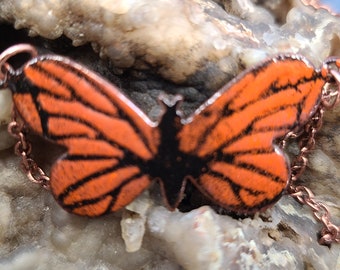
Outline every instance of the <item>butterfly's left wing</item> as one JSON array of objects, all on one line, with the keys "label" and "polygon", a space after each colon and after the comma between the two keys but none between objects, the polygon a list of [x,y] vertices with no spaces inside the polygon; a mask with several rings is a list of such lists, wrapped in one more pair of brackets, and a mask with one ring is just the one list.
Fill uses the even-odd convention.
[{"label": "butterfly's left wing", "polygon": [[316,109],[321,95],[321,90],[325,81],[312,65],[298,57],[283,56],[268,61],[257,67],[244,73],[219,91],[200,108],[186,122],[178,136],[180,143],[180,150],[185,153],[199,157],[207,162],[207,167],[203,168],[201,176],[197,179],[191,179],[194,185],[214,201],[223,207],[232,211],[242,213],[248,213],[264,209],[277,200],[285,189],[290,177],[289,162],[280,149],[272,142],[282,137],[290,131],[298,129],[307,122]]},{"label": "butterfly's left wing", "polygon": [[159,140],[159,133],[156,125],[114,86],[98,76],[93,72],[74,62],[65,58],[47,55],[33,59],[14,74],[11,79],[14,83],[10,85],[13,91],[13,98],[17,111],[34,132],[57,144],[67,147],[66,153],[52,166],[50,182],[52,193],[64,209],[80,215],[95,216],[118,210],[134,200],[142,191],[148,187],[151,181],[149,176],[140,165],[153,158],[157,151]]}]

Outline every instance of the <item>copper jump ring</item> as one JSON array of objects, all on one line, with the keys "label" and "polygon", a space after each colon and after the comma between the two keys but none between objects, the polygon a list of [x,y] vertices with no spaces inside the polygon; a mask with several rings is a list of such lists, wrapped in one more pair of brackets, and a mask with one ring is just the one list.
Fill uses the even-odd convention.
[{"label": "copper jump ring", "polygon": [[8,59],[20,53],[26,53],[30,54],[32,58],[36,57],[38,54],[37,50],[32,46],[28,44],[18,44],[7,49],[0,54],[0,82],[2,82],[6,79],[7,71],[13,68],[7,63]]}]

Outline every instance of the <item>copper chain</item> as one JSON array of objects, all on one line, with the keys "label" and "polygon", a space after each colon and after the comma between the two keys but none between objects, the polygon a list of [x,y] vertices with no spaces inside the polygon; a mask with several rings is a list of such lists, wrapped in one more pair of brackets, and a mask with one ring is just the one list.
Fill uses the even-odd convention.
[{"label": "copper chain", "polygon": [[[26,136],[28,132],[28,130],[23,122],[18,119],[16,115],[15,108],[12,111],[12,122],[8,126],[8,131],[13,137],[17,139],[17,142],[15,146],[15,153],[21,157],[21,162],[23,169],[27,176],[29,180],[35,183],[39,184],[46,189],[49,189],[49,178],[46,174],[37,164],[31,157],[31,143],[28,141]],[[15,71],[11,66],[7,61],[7,60],[16,55],[20,53],[25,53],[29,54],[32,58],[37,56],[39,54],[34,47],[28,44],[19,44],[9,48],[0,54],[0,89],[7,87],[7,79],[8,73]]]},{"label": "copper chain", "polygon": [[21,163],[22,167],[28,178],[31,182],[36,183],[40,185],[45,189],[49,189],[49,178],[46,174],[37,164],[31,157],[31,143],[28,141],[26,136],[28,131],[24,123],[20,123],[17,119],[15,109],[13,109],[12,123],[11,121],[8,126],[8,131],[11,135],[17,139],[17,142],[15,146],[15,154],[21,157]]},{"label": "copper chain", "polygon": [[[321,103],[314,115],[299,134],[291,133],[287,136],[299,138],[300,153],[295,158],[292,163],[291,170],[291,179],[287,190],[290,195],[300,203],[309,206],[312,210],[315,218],[322,223],[323,227],[320,232],[319,244],[329,246],[333,243],[340,243],[340,227],[332,223],[329,210],[325,204],[315,199],[314,193],[308,188],[304,186],[295,185],[298,178],[304,171],[306,167],[308,159],[307,158],[308,153],[315,147],[315,135],[322,125],[323,116],[325,109],[331,109],[339,102],[339,88],[335,89],[330,87],[325,87],[323,91]],[[284,139],[284,141],[282,145],[286,144]]]}]

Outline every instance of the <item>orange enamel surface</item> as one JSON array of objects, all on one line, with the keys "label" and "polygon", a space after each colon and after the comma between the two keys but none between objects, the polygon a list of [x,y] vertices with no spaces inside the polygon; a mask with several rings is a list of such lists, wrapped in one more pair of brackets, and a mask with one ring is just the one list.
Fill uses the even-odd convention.
[{"label": "orange enamel surface", "polygon": [[[269,114],[270,113],[276,111],[280,108],[284,106],[292,106],[298,104],[302,102],[304,97],[310,93],[308,92],[304,92],[297,91],[293,88],[289,88],[284,91],[281,91],[266,98],[257,101],[257,102],[250,105],[245,109],[241,112],[245,111],[248,113],[254,113],[256,117]],[[318,92],[320,92],[320,88]]]},{"label": "orange enamel surface", "polygon": [[[230,179],[234,183],[244,188],[249,189],[253,191],[268,192],[269,199],[273,198],[278,194],[282,192],[282,191],[286,186],[288,179],[283,180],[279,181],[275,181],[269,177],[260,174],[250,169],[246,169],[238,166],[225,163],[221,162],[216,162],[210,165],[211,169],[222,174],[226,177]],[[282,164],[275,164],[275,166],[279,166]],[[218,195],[214,197],[219,197]]]},{"label": "orange enamel surface", "polygon": [[254,123],[253,127],[254,131],[260,130],[273,129],[283,130],[284,133],[286,133],[287,127],[290,127],[294,125],[296,120],[296,116],[298,112],[297,108],[295,107],[289,107],[285,109],[277,111],[278,112],[270,114],[267,116],[262,118]]},{"label": "orange enamel surface", "polygon": [[87,156],[96,155],[101,156],[114,157],[122,159],[124,155],[123,151],[104,141],[85,138],[81,138],[75,137],[77,138],[69,138],[58,140],[58,143],[63,145],[67,147],[69,155],[76,155]]},{"label": "orange enamel surface", "polygon": [[[24,68],[24,74],[36,88],[37,100],[33,100],[31,94],[21,93],[14,94],[13,99],[20,114],[36,133],[42,134],[41,120],[37,108],[48,115],[46,125],[48,130],[45,136],[67,147],[67,155],[52,167],[50,184],[52,192],[62,205],[78,215],[97,216],[110,211],[116,211],[127,205],[149,186],[152,179],[142,171],[142,164],[130,165],[138,157],[145,161],[155,159],[161,139],[159,129],[127,98],[115,87],[87,69],[66,59],[53,57],[39,60]],[[276,199],[286,187],[289,176],[289,169],[285,157],[272,145],[274,140],[305,124],[315,110],[318,103],[325,80],[313,67],[301,60],[286,58],[277,58],[242,74],[241,76],[223,88],[189,118],[177,135],[180,149],[169,149],[179,151],[178,155],[188,154],[209,160],[208,167],[209,172],[196,177],[188,177],[197,188],[221,206],[239,211],[260,208]],[[133,155],[128,158],[123,159],[126,152]],[[119,165],[119,161],[126,162],[124,167]]]},{"label": "orange enamel surface", "polygon": [[31,67],[32,66],[28,66],[24,68],[25,76],[36,86],[46,90],[52,93],[61,97],[67,98],[71,98],[71,94],[69,90],[62,84],[54,79],[54,77],[50,75],[48,75],[42,71]]},{"label": "orange enamel surface", "polygon": [[[200,178],[198,187],[202,192],[206,194],[215,201],[222,205],[223,206],[229,206],[227,207],[237,206],[240,204],[240,200],[236,196],[231,187],[229,183],[225,181],[220,178],[212,176],[207,174],[203,174]],[[218,194],[218,196],[215,195]]]},{"label": "orange enamel surface", "polygon": [[[69,61],[68,65],[77,71],[77,73],[71,72],[68,68],[68,75],[62,78],[63,70],[61,67],[60,78],[72,85],[76,91],[77,95],[81,96],[84,100],[98,109],[106,111],[109,113],[116,115],[115,112],[121,112],[129,117],[129,120],[135,124],[140,132],[146,139],[148,146],[154,154],[157,150],[157,144],[159,135],[156,130],[151,124],[151,122],[144,113],[140,110],[114,86],[92,72],[81,66]],[[53,72],[55,63],[51,62],[51,69]],[[79,78],[85,78],[79,82]]]},{"label": "orange enamel surface", "polygon": [[73,92],[73,97],[86,103],[94,107],[96,110],[103,111],[111,115],[117,115],[117,108],[113,105],[111,101],[90,84],[82,77],[61,65],[57,62],[53,61],[44,61],[37,63],[39,67],[53,74],[54,78],[61,80],[63,84],[68,86]]},{"label": "orange enamel surface", "polygon": [[50,182],[52,193],[57,197],[61,194],[70,186],[77,183],[81,179],[93,174],[115,166],[119,162],[115,159],[110,159],[106,160],[61,160],[54,164],[51,170],[51,178]]},{"label": "orange enamel surface", "polygon": [[34,131],[39,134],[42,134],[42,128],[41,124],[40,117],[34,105],[32,98],[30,94],[13,94],[13,100],[16,108],[21,116],[25,121],[33,130]]},{"label": "orange enamel surface", "polygon": [[123,184],[128,179],[134,176],[140,172],[139,167],[130,167],[122,168],[106,174],[96,177],[85,183],[80,186],[69,193],[67,197],[64,200],[64,204],[68,205],[73,203],[100,197],[113,191],[118,187]]},{"label": "orange enamel surface", "polygon": [[299,83],[299,81],[306,79],[310,79],[314,75],[315,71],[314,67],[307,65],[303,61],[299,60],[286,59],[281,61],[272,62],[268,65],[265,71],[260,74],[260,76],[262,75],[268,79],[268,75],[271,80],[275,80],[274,87],[279,88],[285,87],[288,85],[295,85]]},{"label": "orange enamel surface", "polygon": [[[150,184],[150,179],[146,176],[138,176],[130,182],[124,183],[141,170],[136,166],[131,166],[111,172],[120,160],[124,160],[125,151],[128,151],[137,157],[148,161],[157,153],[160,140],[160,133],[155,124],[114,86],[80,65],[61,57],[48,56],[39,58],[24,67],[23,73],[26,78],[34,87],[34,101],[31,94],[25,93],[26,89],[21,89],[14,97],[14,101],[21,115],[34,131],[68,148],[65,159],[60,160],[52,167],[50,184],[52,192],[56,198],[63,198],[60,203],[74,213],[82,215],[97,216],[107,211],[112,200],[111,196],[104,196],[107,192],[119,189],[119,193],[112,206],[113,211],[117,210],[130,202]],[[47,130],[43,132],[39,113],[46,115],[46,124]],[[90,200],[97,198],[93,202],[83,205],[82,201]],[[68,156],[72,160],[67,160]]]},{"label": "orange enamel surface", "polygon": [[95,203],[83,206],[78,207],[72,210],[73,213],[76,214],[85,216],[94,217],[99,216],[105,213],[108,208],[110,203],[111,203],[112,198],[109,196],[107,196]]},{"label": "orange enamel surface", "polygon": [[[209,137],[205,140],[204,144],[200,148],[199,155],[204,156],[211,152],[215,151],[226,142],[237,136],[245,130],[251,123],[255,122],[257,118],[261,117],[263,115],[267,115],[274,111],[276,112],[278,108],[284,105],[293,104],[298,102],[298,98],[294,95],[295,91],[287,91],[287,92],[274,95],[268,101],[267,99],[258,101],[257,103],[250,105],[241,111],[229,117],[222,118],[214,128],[210,132]],[[286,118],[284,123],[281,125],[286,126],[286,130],[289,130],[289,127],[286,122],[290,123],[294,123],[296,119],[295,115],[294,119],[290,119]],[[276,136],[271,139],[274,140]]]},{"label": "orange enamel surface", "polygon": [[156,128],[146,124],[144,119],[138,116],[136,113],[137,108],[134,108],[128,105],[125,100],[118,99],[116,102],[124,112],[131,120],[137,128],[140,133],[144,137],[145,137],[147,145],[150,150],[152,154],[156,154],[158,150],[159,140],[160,142],[160,137],[159,130]]},{"label": "orange enamel surface", "polygon": [[112,117],[93,110],[80,102],[72,101],[67,101],[56,99],[48,95],[40,94],[38,98],[39,102],[41,103],[43,108],[52,114],[60,114],[77,119],[92,126],[96,130],[108,139],[129,150],[145,160],[152,158],[152,154],[147,148],[140,136],[136,133],[128,122],[122,119]]},{"label": "orange enamel surface", "polygon": [[225,143],[229,141],[234,137],[243,132],[249,123],[245,122],[248,120],[243,121],[242,118],[238,118],[236,114],[234,116],[227,118],[222,118],[213,129],[211,129],[209,135],[204,142],[199,148],[198,155],[203,157],[214,152]]},{"label": "orange enamel surface", "polygon": [[290,85],[296,85],[302,78],[311,78],[313,74],[314,70],[312,67],[306,66],[306,64],[300,61],[295,61],[288,59],[274,62],[269,64],[259,72],[255,74],[253,73],[248,74],[241,79],[242,83],[238,82],[231,87],[229,91],[238,93],[234,99],[230,103],[229,109],[233,110],[237,110],[241,108],[245,105],[253,101],[261,100],[266,95],[270,93],[272,87],[281,88]]},{"label": "orange enamel surface", "polygon": [[95,74],[84,69],[81,69],[85,76],[100,88],[101,92],[105,93],[116,105],[118,110],[122,111],[129,119],[138,129],[138,130],[143,136],[146,140],[147,145],[153,154],[157,153],[159,141],[159,136],[160,136],[158,131],[148,117],[126,97],[115,87],[110,84]]},{"label": "orange enamel surface", "polygon": [[[242,201],[249,207],[253,207],[257,205],[260,205],[264,200],[269,199],[274,199],[269,197],[267,197],[266,194],[257,194],[255,195],[246,190],[242,189],[239,194]],[[269,194],[271,194],[270,192]]]},{"label": "orange enamel surface", "polygon": [[265,153],[247,154],[239,155],[235,157],[235,163],[238,164],[248,164],[256,167],[263,170],[264,171],[269,173],[282,179],[289,179],[289,175],[288,174],[289,172],[287,168],[287,162],[285,158],[281,155],[277,153],[273,152],[271,153]]},{"label": "orange enamel surface", "polygon": [[[245,74],[232,84],[223,88],[214,96],[218,97],[208,106],[198,111],[199,115],[194,115],[192,122],[188,123],[178,135],[180,142],[180,148],[183,152],[190,153],[194,153],[201,157],[209,155],[216,151],[229,141],[243,133],[251,126],[253,131],[259,128],[279,128],[270,141],[287,133],[297,122],[301,126],[310,116],[318,102],[320,97],[322,87],[326,81],[317,77],[313,78],[316,74],[314,68],[299,60],[293,60],[288,58],[274,61],[269,63],[264,67],[260,67]],[[298,114],[294,113],[299,106],[303,108],[300,119],[297,118]],[[209,136],[201,137],[209,131]]]},{"label": "orange enamel surface", "polygon": [[[215,127],[211,129],[207,126],[203,125],[204,121],[200,124],[197,122],[186,125],[183,129],[181,133],[179,133],[180,143],[180,149],[184,152],[195,152],[199,157],[203,157],[207,155],[212,154],[224,143],[229,141],[237,134],[233,131],[233,127],[229,120],[221,118],[217,123]],[[201,134],[209,129],[209,136],[206,137],[204,141],[201,141]],[[217,115],[215,119],[219,119]]]},{"label": "orange enamel surface", "polygon": [[117,196],[116,200],[114,204],[111,209],[111,211],[116,211],[120,209],[130,203],[137,197],[147,188],[148,188],[151,182],[148,176],[143,176],[133,180],[133,182],[130,182],[124,185]]},{"label": "orange enamel surface", "polygon": [[97,133],[94,129],[89,127],[82,123],[72,120],[60,117],[50,117],[48,121],[48,127],[49,135],[58,136],[76,136],[85,135],[89,138],[95,138],[95,137]]},{"label": "orange enamel surface", "polygon": [[239,152],[243,152],[254,151],[258,150],[271,149],[272,147],[272,139],[274,135],[274,131],[271,131],[267,132],[261,132],[241,137],[240,138],[229,145],[223,148],[222,151],[225,154],[236,154]]},{"label": "orange enamel surface", "polygon": [[302,84],[299,89],[304,92],[309,94],[306,94],[306,99],[304,103],[303,109],[301,113],[301,121],[305,122],[306,121],[311,118],[311,112],[315,112],[315,100],[319,100],[321,95],[321,90],[325,83],[325,81],[321,79],[318,79],[313,82]]},{"label": "orange enamel surface", "polygon": [[[220,114],[216,111],[210,111],[208,108],[209,112],[209,117],[206,117],[202,114],[195,116],[194,122],[184,125],[182,129],[178,134],[179,144],[180,142],[179,149],[184,152],[187,153],[195,152],[194,151],[199,148],[202,142],[200,140],[203,133],[207,131],[208,128],[220,119]],[[226,128],[225,133],[229,132]],[[214,138],[210,139],[214,141]]]},{"label": "orange enamel surface", "polygon": [[242,84],[239,82],[231,86],[228,92],[235,92],[234,97],[229,103],[229,110],[237,110],[241,109],[244,105],[252,102],[255,100],[260,100],[262,95],[266,93],[270,87],[272,81],[262,74],[261,73],[256,76],[251,73],[244,76],[241,80]]},{"label": "orange enamel surface", "polygon": [[148,148],[155,154],[157,150],[157,146],[159,141],[159,132],[152,126],[151,122],[136,106],[120,93],[118,89],[98,76],[94,73],[79,65],[67,59],[59,58],[43,59],[32,65],[25,67],[25,74],[34,84],[50,94],[65,97],[67,100],[85,104],[90,107],[91,106],[93,110],[103,112],[111,116],[118,116],[120,112],[128,116],[130,121],[134,122],[140,133],[145,139]]}]

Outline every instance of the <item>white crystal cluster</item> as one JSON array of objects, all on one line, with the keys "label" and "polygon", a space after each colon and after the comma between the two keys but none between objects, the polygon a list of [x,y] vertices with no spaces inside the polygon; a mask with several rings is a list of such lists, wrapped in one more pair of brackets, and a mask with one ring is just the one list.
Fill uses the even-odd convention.
[{"label": "white crystal cluster", "polygon": [[[318,245],[316,233],[320,228],[308,208],[303,207],[288,197],[284,197],[270,210],[252,219],[236,220],[230,217],[217,215],[209,207],[203,207],[187,213],[169,212],[156,204],[146,193],[121,213],[97,219],[80,218],[65,213],[54,201],[49,193],[28,182],[19,169],[19,162],[10,149],[0,151],[0,269],[190,269],[340,269],[339,245],[334,245],[331,249]],[[0,21],[13,24],[16,29],[27,28],[30,35],[53,39],[63,35],[71,39],[75,47],[89,42],[102,57],[108,57],[117,69],[150,70],[167,80],[181,84],[191,83],[204,85],[208,89],[216,89],[247,67],[251,66],[272,54],[288,52],[302,54],[318,65],[330,54],[340,55],[340,19],[331,15],[325,10],[318,10],[302,5],[298,0],[290,1],[278,0],[265,2],[261,7],[253,3],[262,1],[238,0],[226,1],[192,0],[32,0],[24,1],[0,0]],[[340,109],[326,113],[325,125],[317,139],[318,147],[311,157],[310,168],[303,179],[329,206],[335,222],[340,220],[339,196],[340,163],[339,159],[340,145],[339,129]],[[0,91],[0,121],[2,125],[9,121],[10,103],[10,92]],[[0,125],[0,149],[6,149],[12,142],[5,142],[6,126]]]},{"label": "white crystal cluster", "polygon": [[[269,54],[286,52],[302,53],[316,63],[320,63],[331,52],[333,44],[329,42],[339,33],[340,27],[337,18],[325,15],[326,11],[314,12],[313,8],[305,8],[295,0],[296,8],[292,8],[286,17],[286,23],[282,26],[275,24],[273,16],[263,7],[259,7],[249,0],[222,1],[231,10],[228,14],[212,1],[192,0],[162,0],[154,1],[140,0],[92,1],[88,0],[50,1],[35,0],[19,1],[2,0],[0,7],[0,19],[12,22],[17,29],[28,28],[30,36],[39,35],[46,38],[54,39],[64,35],[72,40],[75,47],[90,42],[101,55],[110,58],[117,67],[126,68],[147,69],[153,67],[165,78],[179,83],[183,82],[210,63],[222,70],[236,75],[239,69],[235,60],[240,60],[247,66],[257,63]],[[285,1],[276,0],[271,3],[271,8],[279,9]]]}]

